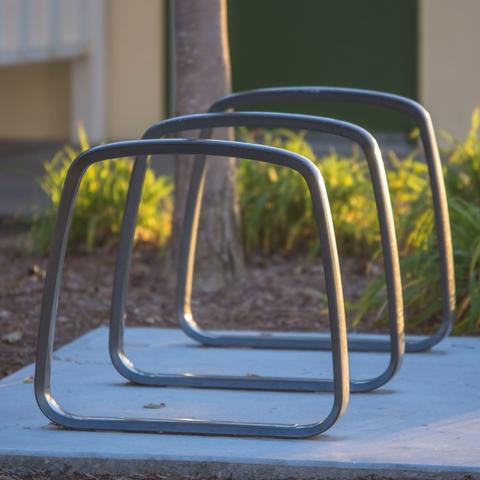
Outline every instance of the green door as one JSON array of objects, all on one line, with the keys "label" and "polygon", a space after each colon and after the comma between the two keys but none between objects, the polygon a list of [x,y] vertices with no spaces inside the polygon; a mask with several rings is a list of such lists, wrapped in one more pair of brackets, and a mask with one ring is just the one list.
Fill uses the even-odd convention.
[{"label": "green door", "polygon": [[[417,0],[229,0],[229,31],[233,79],[233,87],[235,91],[268,86],[307,85],[344,86],[382,90],[415,98],[417,93]],[[288,110],[335,116],[355,122],[378,131],[406,131],[412,126],[403,116],[386,112],[382,109],[359,106],[324,104],[310,108],[298,105]]]}]

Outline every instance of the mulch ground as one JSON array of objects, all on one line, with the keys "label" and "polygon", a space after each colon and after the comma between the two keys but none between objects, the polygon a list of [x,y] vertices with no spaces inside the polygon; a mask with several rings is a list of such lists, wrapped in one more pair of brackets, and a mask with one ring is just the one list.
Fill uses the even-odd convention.
[{"label": "mulch ground", "polygon": [[[192,304],[196,320],[206,328],[299,331],[326,331],[328,327],[325,312],[323,270],[319,259],[305,258],[255,258],[248,260],[246,277],[233,285],[215,290],[209,290],[204,282],[196,282]],[[34,360],[38,322],[47,257],[26,254],[21,234],[0,231],[0,366],[0,377],[10,374]],[[98,326],[108,324],[114,262],[114,253],[109,251],[74,252],[67,256],[63,279],[56,334],[56,347],[62,345]],[[127,306],[127,326],[176,327],[174,285],[165,278],[165,261],[155,249],[143,247],[135,250]],[[349,299],[356,298],[365,285],[364,268],[355,261],[346,259],[342,264],[345,297]]]}]

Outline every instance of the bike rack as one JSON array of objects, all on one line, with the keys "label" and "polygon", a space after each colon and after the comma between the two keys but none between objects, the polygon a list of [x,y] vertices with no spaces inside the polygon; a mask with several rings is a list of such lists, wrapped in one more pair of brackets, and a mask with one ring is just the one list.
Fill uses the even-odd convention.
[{"label": "bike rack", "polygon": [[[435,219],[436,233],[439,252],[442,304],[442,319],[436,331],[425,339],[406,339],[406,352],[422,352],[430,349],[446,337],[451,331],[455,317],[455,286],[453,257],[449,215],[441,162],[431,117],[426,109],[417,102],[401,96],[375,91],[358,89],[357,88],[315,87],[291,87],[265,88],[236,93],[222,98],[210,107],[209,112],[221,112],[234,108],[277,103],[300,102],[347,102],[374,105],[395,110],[407,115],[414,121],[419,130],[428,168]],[[290,349],[313,349],[328,350],[330,346],[328,338],[318,339],[299,339],[289,336],[268,339],[252,335],[217,335],[212,332],[206,332],[191,318],[180,318],[180,324],[185,333],[197,341],[205,345],[226,347],[233,346]],[[201,185],[196,179],[203,177],[206,166],[206,158],[197,158],[193,167],[191,188],[187,202],[187,209],[194,208],[202,194]],[[368,351],[387,352],[391,347],[389,340],[353,338],[349,337],[349,351]],[[131,186],[133,190],[141,188],[143,174],[137,170],[131,178]],[[133,191],[131,197],[133,202],[140,193]],[[193,216],[187,212],[185,220],[190,220]]]},{"label": "bike rack", "polygon": [[[379,148],[374,138],[365,130],[349,123],[325,118],[304,115],[258,112],[232,113],[191,115],[169,119],[152,126],[145,134],[145,138],[158,138],[183,131],[202,129],[203,134],[210,136],[213,128],[246,126],[291,128],[329,133],[350,139],[359,144],[367,160],[371,176],[380,226],[387,289],[390,333],[389,345],[390,359],[388,366],[379,376],[364,380],[350,380],[351,392],[366,392],[379,388],[389,381],[399,369],[404,351],[403,299],[393,216],[384,166]],[[277,382],[262,378],[171,375],[157,374],[137,369],[124,350],[125,306],[132,252],[134,234],[144,175],[147,167],[147,160],[136,162],[133,170],[121,229],[113,289],[109,344],[110,357],[117,371],[127,379],[138,384],[154,386],[195,386],[205,388],[229,388],[310,391],[332,391],[332,383],[298,378]],[[192,174],[190,187],[186,206],[179,265],[177,300],[179,322],[190,327],[186,330],[194,339],[202,341],[203,335],[196,325],[190,305],[196,241],[205,169]],[[285,342],[278,338],[248,336],[248,346],[267,348],[282,348],[286,347],[318,349],[317,342],[322,341],[321,337],[314,336],[310,339],[289,335]],[[244,346],[245,336],[223,335],[219,337],[209,334],[209,344],[235,346]],[[195,166],[202,160],[196,160]]]},{"label": "bike rack", "polygon": [[[40,317],[35,374],[35,395],[40,410],[53,422],[71,429],[88,430],[103,430],[216,435],[230,435],[305,438],[325,432],[340,418],[347,408],[349,396],[348,354],[343,296],[338,256],[330,210],[324,182],[320,172],[311,161],[300,155],[277,148],[230,141],[170,139],[166,140],[142,140],[113,143],[93,148],[79,155],[69,168],[62,192],[47,269]],[[333,406],[324,419],[312,424],[284,424],[219,422],[191,419],[167,419],[83,416],[64,410],[51,393],[51,377],[52,355],[63,266],[76,197],[82,177],[88,167],[100,161],[131,156],[137,157],[135,163],[146,162],[146,155],[162,155],[167,154],[210,155],[244,158],[292,168],[303,176],[309,188],[321,246],[328,303],[333,365],[333,380],[325,380],[333,388]],[[179,272],[180,277],[184,276],[186,286],[191,284],[193,255],[186,254],[187,263]],[[184,298],[178,314],[189,314],[189,292],[184,290]],[[271,378],[270,382],[289,382],[288,378]],[[245,379],[240,378],[233,388],[241,388]],[[195,208],[194,215],[198,216],[199,208]]]}]

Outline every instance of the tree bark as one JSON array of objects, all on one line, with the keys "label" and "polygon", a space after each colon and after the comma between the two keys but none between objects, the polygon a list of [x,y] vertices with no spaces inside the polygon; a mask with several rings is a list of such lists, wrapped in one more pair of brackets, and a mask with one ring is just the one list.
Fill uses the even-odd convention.
[{"label": "tree bark", "polygon": [[[231,91],[230,55],[228,41],[226,0],[175,0],[173,3],[175,24],[175,83],[174,110],[176,115],[206,112],[213,102]],[[198,240],[196,262],[196,276],[201,278],[202,286],[208,288],[216,288],[237,278],[244,274],[244,261],[241,243],[239,213],[235,190],[235,159],[209,158]],[[192,159],[179,156],[175,164],[175,200],[172,251],[175,266],[177,264],[185,204],[192,163]],[[215,138],[232,138],[232,129],[216,130]]]}]

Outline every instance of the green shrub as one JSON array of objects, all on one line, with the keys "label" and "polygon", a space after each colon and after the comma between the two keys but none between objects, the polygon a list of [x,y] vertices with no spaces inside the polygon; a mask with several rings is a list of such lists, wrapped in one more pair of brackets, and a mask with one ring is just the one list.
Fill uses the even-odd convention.
[{"label": "green shrub", "polygon": [[[304,247],[314,254],[319,249],[308,189],[302,177],[288,168],[250,162],[241,162],[238,172],[238,183],[244,240],[247,252],[258,251],[268,254],[275,252],[290,253]],[[296,133],[286,130],[276,130],[269,132],[248,132],[242,129],[241,136],[246,141],[260,141],[268,145],[279,147],[304,155],[319,167],[326,182],[339,250],[344,255],[350,255],[369,260],[378,254],[380,244],[379,227],[367,163],[364,157],[355,148],[350,157],[340,157],[333,151],[325,157],[318,158],[305,139],[305,133]],[[427,173],[426,166],[412,156],[402,161],[392,155],[390,160],[394,167],[387,174],[397,219],[413,216],[412,201],[424,193]],[[406,228],[401,227],[399,222],[398,228],[405,230],[404,241],[406,247],[413,242]]]},{"label": "green shrub", "polygon": [[453,149],[448,155],[449,157],[445,174],[445,180],[447,192],[450,197],[457,197],[476,205],[480,205],[480,141],[479,137],[480,115],[480,109],[476,109],[472,116],[471,128],[466,138],[463,142],[456,142]]},{"label": "green shrub", "polygon": [[[94,247],[109,247],[115,243],[119,234],[133,161],[127,158],[104,161],[89,167],[83,177],[76,201],[69,241],[71,246],[90,249]],[[136,240],[156,243],[161,246],[165,244],[171,234],[171,222],[173,206],[171,193],[173,188],[171,180],[166,177],[156,177],[150,167],[147,172],[143,189],[143,195],[137,221]],[[72,162],[80,152],[89,148],[88,141],[84,132],[80,130],[80,151],[67,146],[58,152],[51,161],[45,163],[45,173],[39,184],[50,200],[48,208],[33,223],[30,236],[33,249],[38,252],[46,252],[49,246],[65,177]]]},{"label": "green shrub", "polygon": [[[480,333],[480,207],[457,197],[449,199],[449,210],[452,229],[452,237],[454,256],[457,304],[455,333]],[[427,331],[441,313],[441,303],[439,259],[434,233],[432,228],[429,239],[423,247],[413,251],[401,260],[401,265],[407,325]],[[369,310],[377,310],[379,321],[385,322],[385,286],[383,278],[379,277],[371,282],[361,299],[356,306],[357,312],[357,321]]]},{"label": "green shrub", "polygon": [[[316,236],[312,226],[312,213],[308,198],[307,186],[300,176],[291,170],[271,165],[247,161],[243,161],[239,165],[237,177],[244,245],[247,252],[259,251],[265,254],[269,254],[279,251],[286,253],[300,245],[312,248],[316,243]],[[301,137],[297,137],[288,130],[280,133],[264,133],[263,142],[269,145],[284,147],[313,159],[314,155],[309,145]],[[242,140],[257,141],[256,134],[241,130]]]},{"label": "green shrub", "polygon": [[401,254],[408,253],[424,244],[427,239],[428,233],[433,221],[433,209],[428,207],[431,203],[431,194],[429,186],[427,165],[423,161],[419,161],[414,153],[403,159],[398,158],[394,153],[389,153],[390,164],[387,173],[387,177],[395,220],[398,243]]},{"label": "green shrub", "polygon": [[[401,267],[407,325],[418,331],[430,331],[441,313],[441,305],[438,252],[427,166],[415,153],[402,160],[390,153],[387,175],[393,207],[401,257]],[[300,176],[288,169],[250,162],[242,162],[238,174],[244,240],[247,251],[270,254],[276,252],[289,253],[304,248],[316,254],[318,247],[307,186]],[[456,333],[480,332],[480,139],[478,135],[480,111],[476,111],[473,116],[472,129],[464,142],[459,142],[450,150],[444,171],[452,230],[457,296],[457,312]],[[314,161],[322,171],[328,192],[340,255],[354,256],[363,261],[380,262],[378,223],[366,162],[356,150],[350,157],[339,157],[335,152],[318,159],[305,139],[305,134],[297,134],[283,130],[268,132],[241,132],[245,140],[258,141],[299,153]],[[363,295],[353,306],[356,311],[355,324],[369,312],[375,311],[379,324],[386,322],[385,278],[381,275],[371,281]]]},{"label": "green shrub", "polygon": [[[457,318],[454,333],[480,333],[480,139],[478,134],[480,111],[476,110],[473,115],[472,127],[465,141],[457,143],[448,155],[448,160],[444,168],[444,174],[449,206],[454,256],[457,304]],[[412,226],[408,239],[405,257],[401,261],[406,316],[408,324],[428,330],[433,320],[441,314],[440,287],[438,260],[438,251],[435,235],[430,195],[425,192],[412,201],[411,214],[406,216],[402,223],[403,230],[408,225]],[[379,313],[384,311],[384,294],[385,286],[382,278],[372,281],[367,290],[357,305],[358,319],[369,309],[376,309]],[[380,319],[384,320],[383,315],[379,315]]]},{"label": "green shrub", "polygon": [[[318,252],[318,242],[308,188],[302,177],[291,169],[259,163],[245,161],[240,164],[237,176],[243,228],[244,242],[247,252],[260,251],[266,255],[276,252],[289,253],[304,247],[312,253]],[[365,163],[355,151],[349,158],[340,158],[333,152],[326,157],[319,160],[305,139],[305,133],[296,133],[286,130],[277,130],[269,132],[248,132],[243,130],[241,134],[244,140],[262,142],[268,145],[286,149],[305,156],[319,166],[325,178],[336,229],[337,241],[345,253],[362,255],[375,249],[378,236],[375,213],[372,207],[373,197],[368,179],[368,174]]]}]

